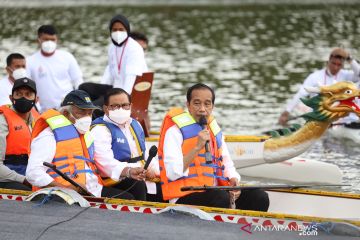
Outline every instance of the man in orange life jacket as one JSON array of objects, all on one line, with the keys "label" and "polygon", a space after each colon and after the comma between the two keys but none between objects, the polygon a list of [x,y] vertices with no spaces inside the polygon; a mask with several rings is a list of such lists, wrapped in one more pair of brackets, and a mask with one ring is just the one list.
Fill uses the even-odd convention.
[{"label": "man in orange life jacket", "polygon": [[28,160],[28,153],[30,149],[31,133],[33,124],[38,115],[34,107],[36,100],[37,102],[36,91],[36,87],[35,82],[27,78],[22,78],[15,81],[12,90],[12,95],[9,96],[12,103],[12,105],[4,105],[0,107],[0,187],[5,188],[27,190],[31,190],[31,186],[25,177],[25,173]]},{"label": "man in orange life jacket", "polygon": [[[29,161],[26,173],[27,178],[32,185],[36,187],[51,187],[55,186],[69,188],[79,191],[80,190],[66,181],[55,172],[43,165],[44,162],[53,163],[61,171],[67,175],[93,195],[97,197],[112,197],[116,194],[118,198],[135,199],[132,195],[124,191],[108,187],[103,187],[99,174],[111,174],[112,169],[109,169],[105,172],[98,172],[102,170],[97,168],[94,159],[94,148],[93,139],[89,130],[91,122],[91,116],[94,109],[96,108],[91,101],[89,96],[85,91],[79,90],[74,90],[66,95],[58,111],[51,109],[41,115],[35,125],[32,135],[31,152],[29,157]],[[141,168],[132,168],[126,167],[117,178],[125,177],[130,173],[132,177],[140,180],[144,179],[146,172]]]},{"label": "man in orange life jacket", "polygon": [[[171,109],[164,119],[161,130],[158,151],[163,198],[173,203],[229,208],[231,198],[235,200],[236,208],[241,209],[250,210],[267,211],[269,205],[269,201],[267,193],[261,190],[245,191],[235,191],[229,192],[221,190],[191,191],[182,192],[180,189],[184,186],[203,186],[226,185],[235,186],[239,185],[240,177],[236,170],[232,161],[220,128],[211,114],[214,107],[215,95],[213,89],[206,85],[198,83],[188,89],[187,94],[187,104],[188,112],[181,109]],[[208,162],[205,159],[205,145],[208,140],[208,149],[212,156],[212,161]],[[208,122],[204,130],[198,121],[204,116]]]}]

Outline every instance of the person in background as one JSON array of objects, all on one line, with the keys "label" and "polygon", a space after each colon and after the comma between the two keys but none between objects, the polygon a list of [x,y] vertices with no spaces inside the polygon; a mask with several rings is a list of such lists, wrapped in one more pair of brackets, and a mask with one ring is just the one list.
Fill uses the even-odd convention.
[{"label": "person in background", "polygon": [[[220,128],[212,114],[215,101],[215,94],[213,89],[204,84],[198,83],[189,88],[187,92],[187,112],[179,108],[172,109],[165,117],[161,128],[158,152],[162,192],[164,200],[168,200],[172,203],[195,205],[214,207],[229,208],[231,205],[237,209],[263,211],[267,211],[269,206],[269,199],[267,193],[261,189],[251,190],[233,191],[229,192],[222,190],[188,191],[180,191],[183,186],[238,186],[240,183],[240,175],[236,170]],[[210,159],[205,158],[206,150],[211,154]]]},{"label": "person in background", "polygon": [[27,58],[27,69],[29,77],[35,81],[37,85],[40,104],[42,111],[45,111],[51,108],[58,108],[62,100],[67,93],[77,88],[83,81],[82,73],[76,60],[72,54],[64,50],[57,49],[58,37],[55,27],[51,25],[41,25],[38,30],[38,42],[40,49],[31,56]]},{"label": "person in background", "polygon": [[[51,109],[45,112],[40,116],[35,125],[32,134],[31,150],[28,165],[26,171],[26,177],[31,184],[36,187],[63,187],[72,189],[81,192],[78,188],[72,185],[52,170],[47,167],[43,166],[44,162],[52,163],[62,172],[67,175],[90,193],[97,197],[113,197],[129,199],[134,199],[133,195],[128,192],[109,187],[103,187],[99,174],[111,177],[116,176],[117,180],[124,177],[130,177],[140,181],[145,178],[146,171],[142,168],[136,168],[126,167],[119,171],[117,169],[97,168],[94,158],[94,141],[90,132],[90,128],[92,111],[96,108],[91,101],[89,95],[85,92],[81,90],[73,90],[65,96],[59,111]],[[117,175],[112,172],[116,171]],[[107,166],[114,166],[110,164]]]},{"label": "person in background", "polygon": [[144,34],[140,32],[135,31],[131,31],[133,32],[130,32],[129,36],[133,39],[138,42],[143,49],[145,53],[148,49],[148,46],[149,42],[147,36]]},{"label": "person in background", "polygon": [[14,84],[14,81],[17,79],[23,78],[27,76],[26,71],[26,64],[25,57],[22,55],[18,53],[11,53],[6,59],[6,72],[9,74],[0,80],[0,105],[11,104],[11,101],[9,97],[12,93],[12,89]]},{"label": "person in background", "polygon": [[[126,167],[142,167],[146,156],[145,137],[143,130],[139,122],[130,117],[131,111],[131,96],[125,90],[118,88],[111,88],[106,94],[104,98],[104,104],[103,108],[105,113],[104,117],[100,117],[93,121],[91,133],[94,137],[95,154],[94,155],[95,161],[99,169],[113,169],[118,168],[120,172]],[[129,191],[137,200],[146,200],[147,186],[150,194],[156,195],[156,188],[155,183],[150,182],[138,181],[130,178],[126,178],[117,183],[113,183],[112,187],[124,190],[131,188]],[[155,169],[159,167],[153,167],[154,160],[147,172],[147,178],[152,179],[156,177]],[[114,164],[114,166],[109,166],[109,164]]]},{"label": "person in background", "polygon": [[108,49],[108,65],[105,70],[102,81],[101,83],[113,85],[112,87],[121,88],[131,94],[134,83],[137,76],[141,76],[143,73],[148,71],[147,65],[145,61],[144,52],[140,45],[133,39],[129,37],[130,31],[130,24],[127,18],[122,15],[115,15],[110,22],[109,27],[111,42]]},{"label": "person in background", "polygon": [[[325,68],[316,71],[311,74],[307,77],[302,85],[298,91],[292,99],[287,105],[285,111],[279,116],[278,122],[280,125],[285,126],[291,117],[290,115],[301,102],[300,98],[305,98],[311,95],[304,89],[307,87],[317,87],[331,85],[337,82],[342,81],[349,81],[358,82],[360,77],[360,67],[356,60],[352,58],[346,50],[342,48],[336,48],[331,51]],[[349,123],[351,122],[358,121],[358,117],[354,114],[351,114],[347,117],[339,120],[341,122],[345,122]],[[346,61],[350,64],[352,70],[344,70],[343,68]]]},{"label": "person in background", "polygon": [[21,79],[15,80],[10,97],[12,105],[2,105],[0,108],[0,187],[5,188],[25,190],[31,190],[31,186],[25,177],[25,173],[28,161],[28,154],[30,150],[31,134],[34,123],[38,116],[38,114],[34,107],[35,103],[37,100],[36,94],[37,92],[35,82],[27,78],[19,78]]},{"label": "person in background", "polygon": [[[108,90],[114,87],[123,89],[131,95],[136,76],[141,76],[143,73],[148,71],[147,65],[145,59],[144,51],[141,45],[131,37],[130,28],[130,24],[127,18],[122,15],[116,15],[111,20],[109,24],[110,39],[111,41],[108,48],[108,64],[105,69],[102,79],[100,83],[92,83],[88,82],[80,85],[79,89],[87,92],[96,106],[102,107],[104,104],[104,96]],[[103,111],[96,110],[95,109],[93,119],[104,115]],[[144,39],[143,35],[134,34],[140,38]]]}]

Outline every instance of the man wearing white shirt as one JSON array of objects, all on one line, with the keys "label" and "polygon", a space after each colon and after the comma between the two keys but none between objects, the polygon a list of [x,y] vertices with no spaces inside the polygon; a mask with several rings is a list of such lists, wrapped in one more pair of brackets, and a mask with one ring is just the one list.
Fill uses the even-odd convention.
[{"label": "man wearing white shirt", "polygon": [[11,102],[9,96],[12,95],[12,89],[14,84],[14,80],[26,77],[26,73],[25,66],[26,68],[25,58],[24,56],[18,53],[12,53],[7,57],[6,61],[7,67],[6,65],[6,70],[8,74],[8,76],[4,77],[0,82],[0,105],[11,104]]},{"label": "man wearing white shirt", "polygon": [[82,73],[76,60],[72,54],[66,51],[57,49],[57,43],[58,39],[56,29],[51,25],[43,25],[38,30],[38,41],[40,48],[36,53],[27,58],[27,70],[30,78],[34,80],[38,87],[38,93],[40,104],[43,112],[51,108],[58,108],[62,100],[67,93],[77,88],[83,81]]},{"label": "man wearing white shirt", "polygon": [[[125,90],[118,88],[112,88],[104,96],[104,108],[105,115],[96,119],[93,123],[91,132],[94,137],[95,154],[94,155],[95,161],[99,169],[112,169],[112,167],[106,165],[110,162],[113,163],[114,160],[120,164],[124,169],[126,166],[133,167],[142,167],[142,162],[145,158],[146,153],[145,144],[145,138],[143,130],[140,123],[130,117],[131,109],[131,97]],[[128,191],[138,200],[146,200],[147,188],[144,181],[138,181],[128,178],[126,178],[117,183],[113,183],[112,187],[124,190],[129,189]],[[151,194],[156,194],[156,188],[155,183],[147,183]],[[147,173],[147,177],[155,177],[155,173],[151,166]]]},{"label": "man wearing white shirt", "polygon": [[[144,72],[148,72],[148,68],[145,59],[144,50],[138,41],[133,39],[130,34],[130,24],[127,18],[122,15],[116,15],[110,21],[109,26],[110,38],[111,42],[108,47],[108,64],[105,69],[102,79],[100,83],[93,83],[87,82],[80,85],[79,89],[86,91],[90,96],[94,104],[98,106],[103,106],[104,101],[103,96],[111,87],[123,89],[131,95],[133,88],[137,76],[142,76]],[[95,111],[95,117],[102,116],[103,113]]]},{"label": "man wearing white shirt", "polygon": [[[337,82],[343,81],[347,81],[358,82],[360,78],[360,67],[356,60],[352,59],[347,51],[341,48],[334,48],[330,54],[327,64],[326,68],[321,69],[316,71],[308,76],[305,80],[303,84],[290,102],[287,104],[286,109],[280,116],[278,121],[280,125],[286,126],[287,122],[289,119],[290,115],[299,104],[301,104],[301,98],[305,98],[311,95],[304,89],[307,87],[317,87],[331,85]],[[354,114],[350,114],[348,117],[338,120],[341,122],[349,123],[354,121],[358,121],[358,117]],[[345,61],[348,61],[351,66],[352,70],[345,70],[343,69]]]},{"label": "man wearing white shirt", "polygon": [[116,15],[111,20],[109,26],[111,41],[108,50],[108,65],[105,70],[102,81],[101,83],[113,85],[112,87],[121,88],[131,94],[136,77],[141,75],[148,70],[145,60],[144,52],[140,44],[129,36],[130,32],[130,24],[126,17],[122,15]]},{"label": "man wearing white shirt", "polygon": [[69,188],[82,192],[78,188],[72,185],[50,169],[42,165],[44,162],[53,163],[58,169],[95,196],[98,197],[115,197],[129,199],[135,199],[132,195],[124,191],[118,189],[107,187],[103,187],[99,173],[117,180],[124,177],[131,177],[138,180],[143,180],[146,173],[143,168],[134,168],[121,166],[115,161],[107,163],[105,168],[97,168],[94,159],[94,148],[93,139],[89,131],[92,111],[96,108],[92,103],[88,94],[81,90],[74,90],[65,97],[61,105],[59,112],[51,109],[42,114],[36,123],[33,129],[30,155],[26,172],[26,177],[31,184],[36,187],[51,187],[55,186]]},{"label": "man wearing white shirt", "polygon": [[[237,172],[232,161],[225,142],[220,128],[211,114],[214,107],[215,98],[215,94],[212,88],[204,84],[198,84],[194,85],[187,90],[187,103],[188,112],[181,109],[172,109],[166,116],[163,122],[161,130],[158,150],[162,191],[164,199],[174,203],[206,206],[228,208],[231,200],[235,208],[250,210],[267,211],[269,205],[269,201],[267,193],[261,190],[244,191],[235,191],[229,192],[221,190],[191,191],[182,192],[180,187],[187,186],[222,186],[227,185],[234,186],[238,186],[240,182],[240,176]],[[207,154],[211,154],[207,160],[206,156]]]}]

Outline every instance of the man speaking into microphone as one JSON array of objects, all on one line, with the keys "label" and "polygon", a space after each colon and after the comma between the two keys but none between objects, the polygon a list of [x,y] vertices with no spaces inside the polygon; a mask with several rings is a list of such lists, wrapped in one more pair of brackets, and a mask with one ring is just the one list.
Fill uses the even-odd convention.
[{"label": "man speaking into microphone", "polygon": [[179,189],[185,186],[237,186],[240,182],[240,175],[236,170],[228,150],[221,130],[214,117],[211,115],[214,107],[215,99],[215,94],[213,89],[204,84],[198,83],[188,89],[186,106],[188,111],[178,108],[171,109],[167,114],[162,124],[158,150],[158,154],[160,169],[161,186],[164,200],[169,200],[170,203],[174,203],[215,207],[228,208],[230,204],[230,199],[236,199],[235,204],[237,209],[267,211],[269,204],[268,194],[262,190],[241,191],[235,191],[229,192],[222,190],[188,191],[184,192]]}]

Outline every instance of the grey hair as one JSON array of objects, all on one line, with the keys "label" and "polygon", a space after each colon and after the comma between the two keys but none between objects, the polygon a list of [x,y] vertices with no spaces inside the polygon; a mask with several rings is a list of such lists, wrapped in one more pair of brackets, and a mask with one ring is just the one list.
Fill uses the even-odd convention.
[{"label": "grey hair", "polygon": [[63,112],[66,111],[70,113],[73,111],[71,111],[72,109],[72,105],[66,105],[68,106],[63,106],[58,109],[58,110],[61,114],[65,113]]}]

